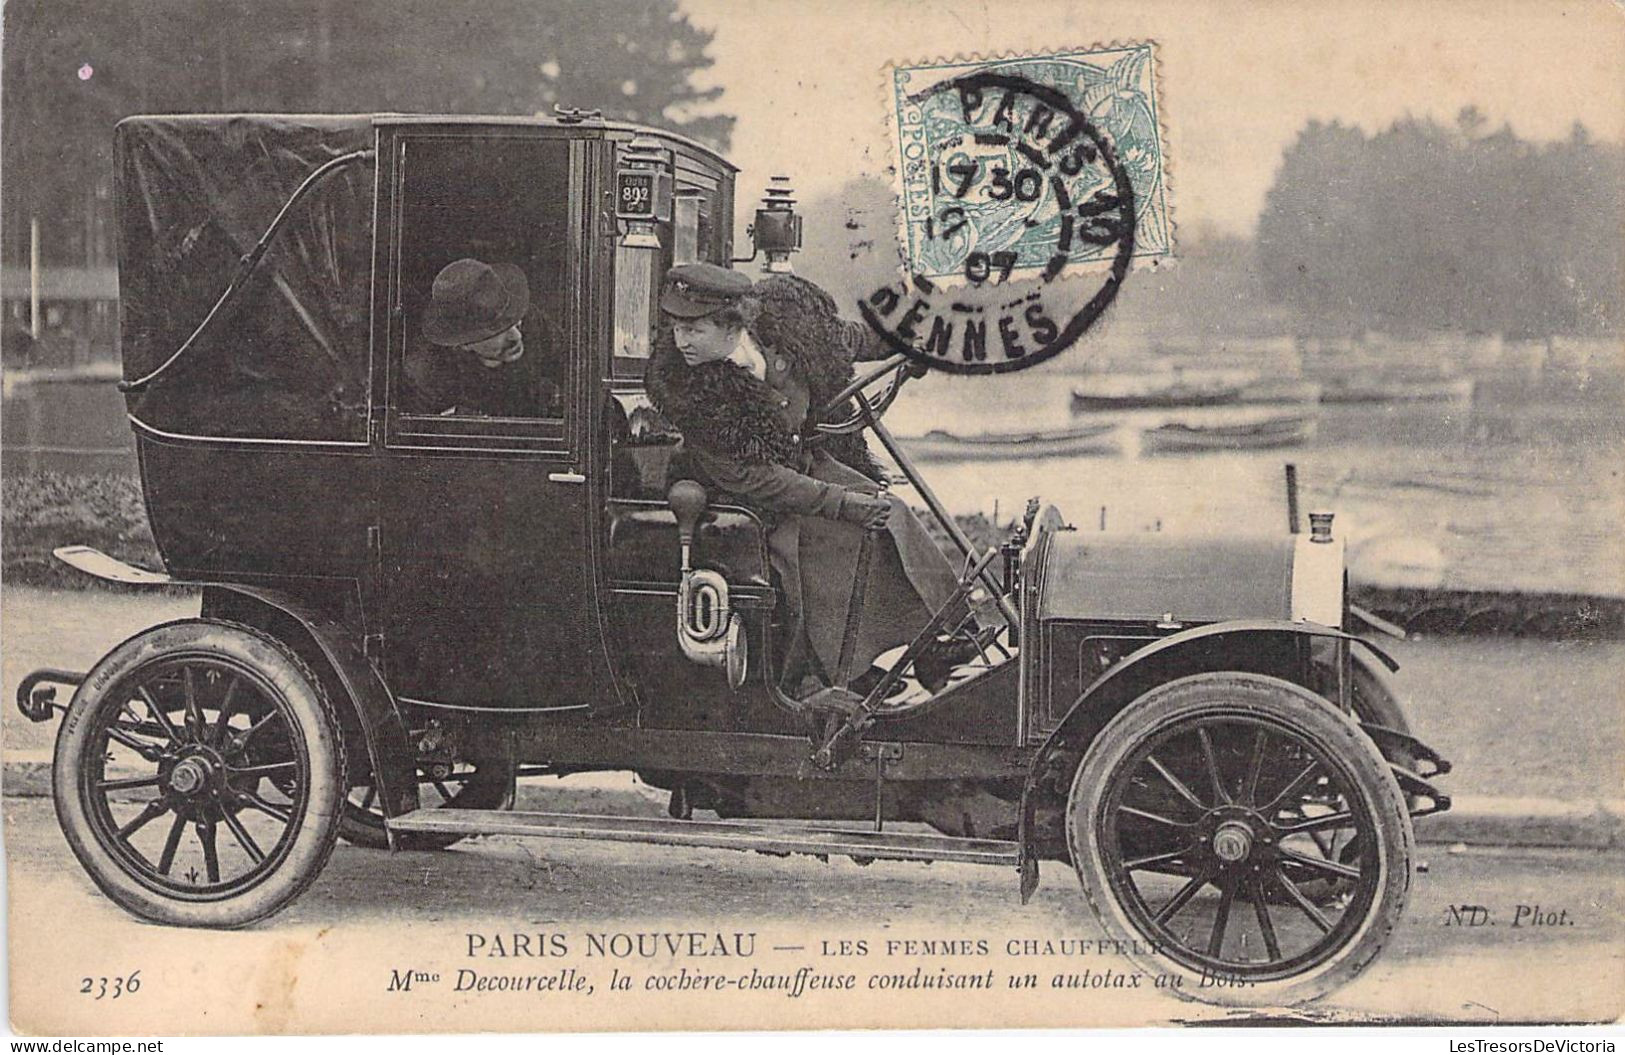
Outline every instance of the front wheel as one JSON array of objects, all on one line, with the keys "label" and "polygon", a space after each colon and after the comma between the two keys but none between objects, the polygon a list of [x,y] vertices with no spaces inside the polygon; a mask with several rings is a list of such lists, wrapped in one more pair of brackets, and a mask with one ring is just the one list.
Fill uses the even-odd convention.
[{"label": "front wheel", "polygon": [[251,924],[285,907],[316,878],[334,847],[346,781],[344,752],[334,714],[318,679],[290,649],[256,629],[209,620],[188,620],[153,628],[121,644],[96,665],[79,687],[58,734],[52,780],[58,818],[71,848],[94,881],[117,904],[142,919],[165,924],[228,928]]},{"label": "front wheel", "polygon": [[[1067,831],[1070,854],[1092,908],[1110,936],[1125,941],[1144,970],[1177,976],[1181,996],[1223,1004],[1268,1005],[1309,1001],[1351,980],[1377,956],[1402,914],[1410,878],[1413,836],[1403,796],[1380,752],[1356,724],[1316,695],[1285,681],[1259,674],[1197,674],[1159,687],[1122,710],[1095,739],[1076,774],[1068,803]],[[1305,888],[1335,879],[1340,893],[1333,899],[1314,899]]]}]

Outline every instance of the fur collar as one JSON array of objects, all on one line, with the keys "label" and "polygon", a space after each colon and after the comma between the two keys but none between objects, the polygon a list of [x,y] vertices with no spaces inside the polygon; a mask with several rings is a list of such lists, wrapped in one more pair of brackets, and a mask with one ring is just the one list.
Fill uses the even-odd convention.
[{"label": "fur collar", "polygon": [[[646,374],[647,391],[655,406],[687,440],[749,464],[779,464],[795,467],[797,446],[779,410],[776,394],[770,386],[729,361],[717,361],[690,368],[682,359],[667,327],[661,329]],[[766,355],[787,358],[791,373],[808,386],[812,406],[822,406],[852,378],[850,330],[836,314],[834,301],[815,285],[796,276],[772,276],[757,283],[752,293],[762,308],[749,333]],[[840,461],[875,480],[882,478],[861,434],[828,438],[823,447]]]},{"label": "fur collar", "polygon": [[646,374],[646,386],[652,402],[689,443],[725,454],[747,464],[791,463],[796,451],[771,387],[734,363],[724,360],[688,367],[667,330],[661,332]]}]

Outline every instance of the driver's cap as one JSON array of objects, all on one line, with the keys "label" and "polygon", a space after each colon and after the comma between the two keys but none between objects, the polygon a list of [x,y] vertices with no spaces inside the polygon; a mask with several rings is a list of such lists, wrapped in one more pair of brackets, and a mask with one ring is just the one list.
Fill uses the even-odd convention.
[{"label": "driver's cap", "polygon": [[671,316],[688,319],[704,317],[732,305],[752,289],[751,280],[741,273],[709,263],[691,263],[673,267],[667,274],[660,302],[661,309]]}]

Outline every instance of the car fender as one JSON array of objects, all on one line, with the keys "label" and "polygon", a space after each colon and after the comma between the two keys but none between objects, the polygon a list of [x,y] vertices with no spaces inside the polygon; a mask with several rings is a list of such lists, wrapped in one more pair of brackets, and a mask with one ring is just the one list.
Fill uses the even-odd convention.
[{"label": "car fender", "polygon": [[[284,591],[265,586],[179,578],[121,562],[89,547],[74,546],[58,549],[53,555],[77,570],[107,581],[142,587],[181,586],[200,588],[204,594],[204,612],[262,623],[267,621],[254,616],[268,612],[306,636],[306,642],[288,641],[306,661],[324,663],[333,687],[340,688],[363,732],[381,807],[387,817],[394,817],[419,807],[415,754],[407,723],[398,703],[375,667],[353,643],[354,632],[327,612]],[[389,832],[392,847],[396,836]],[[285,629],[277,636],[288,637]]]},{"label": "car fender", "polygon": [[[1244,642],[1303,637],[1331,638],[1364,644],[1390,671],[1399,667],[1391,656],[1364,639],[1337,628],[1305,621],[1250,619],[1209,624],[1175,633],[1135,652],[1101,674],[1087,686],[1032,757],[1022,792],[1019,832],[1023,862],[1037,860],[1033,819],[1041,792],[1056,791],[1064,796],[1072,774],[1055,774],[1053,761],[1072,752],[1082,753],[1099,729],[1131,702],[1164,681],[1189,674],[1224,669],[1292,677],[1259,653],[1266,651],[1241,647]],[[1026,900],[1036,886],[1037,869],[1023,866],[1022,899]]]}]

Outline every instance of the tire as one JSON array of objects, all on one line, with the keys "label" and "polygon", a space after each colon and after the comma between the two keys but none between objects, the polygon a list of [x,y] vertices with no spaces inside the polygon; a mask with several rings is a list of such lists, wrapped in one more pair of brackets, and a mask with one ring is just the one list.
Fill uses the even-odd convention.
[{"label": "tire", "polygon": [[171,925],[235,929],[259,921],[286,907],[317,878],[334,847],[346,782],[344,749],[334,711],[314,673],[289,648],[256,628],[200,618],[161,625],[125,641],[100,661],[77,690],[56,739],[53,788],[58,819],[70,847],[97,886],[113,901],[140,919]]},{"label": "tire", "polygon": [[[514,801],[516,764],[511,760],[477,760],[457,766],[444,780],[435,780],[426,775],[420,776],[420,784],[442,800],[434,808],[489,810],[510,809]],[[368,782],[352,788],[344,803],[339,830],[340,838],[354,845],[371,849],[389,849],[383,813],[374,803],[372,783]],[[399,849],[427,851],[446,849],[467,836],[461,834],[410,832],[396,835]]]},{"label": "tire", "polygon": [[[1399,692],[1392,675],[1385,666],[1363,650],[1355,650],[1351,659],[1350,702],[1354,717],[1358,723],[1378,725],[1410,736],[1410,724],[1400,702]],[[1324,904],[1349,889],[1348,880],[1328,878],[1301,883],[1302,892],[1318,904]],[[1385,749],[1379,744],[1379,750],[1388,761],[1415,772],[1418,762],[1410,749],[1392,744]],[[1340,860],[1349,864],[1357,848],[1345,844],[1335,848]],[[1406,795],[1407,808],[1415,805],[1414,796]]]},{"label": "tire", "polygon": [[[1354,722],[1308,690],[1278,679],[1239,672],[1184,677],[1145,694],[1112,719],[1089,747],[1075,775],[1067,808],[1069,851],[1092,910],[1110,937],[1122,941],[1145,971],[1177,977],[1176,995],[1222,1005],[1277,1006],[1310,1001],[1349,982],[1376,958],[1403,914],[1410,878],[1414,839],[1404,797],[1378,749]],[[1299,888],[1323,876],[1352,880],[1330,904],[1317,904]],[[1358,848],[1350,862],[1327,854],[1324,836],[1344,832]]]}]

